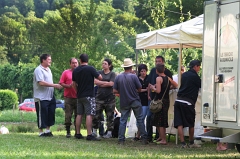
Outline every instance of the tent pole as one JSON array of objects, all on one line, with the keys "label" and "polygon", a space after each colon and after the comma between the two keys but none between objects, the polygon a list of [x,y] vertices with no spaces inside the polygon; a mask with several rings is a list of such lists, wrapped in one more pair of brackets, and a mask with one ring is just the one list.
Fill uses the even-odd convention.
[{"label": "tent pole", "polygon": [[138,49],[135,49],[136,54],[135,52],[136,58],[136,74],[138,77]]},{"label": "tent pole", "polygon": [[[181,73],[182,59],[182,45],[180,42],[179,47],[179,51],[178,66],[178,90],[180,88],[181,78]],[[176,136],[175,134],[176,137],[176,141],[175,139],[176,146],[178,143],[178,131],[176,131]]]},{"label": "tent pole", "polygon": [[183,46],[180,42],[179,47],[179,52],[178,65],[178,88],[180,88],[181,80],[181,74],[182,60],[182,48]]}]

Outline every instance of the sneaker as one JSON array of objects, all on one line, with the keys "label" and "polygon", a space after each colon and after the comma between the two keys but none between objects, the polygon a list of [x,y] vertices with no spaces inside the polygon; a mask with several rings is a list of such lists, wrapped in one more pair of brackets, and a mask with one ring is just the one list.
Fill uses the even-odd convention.
[{"label": "sneaker", "polygon": [[106,139],[111,138],[112,138],[112,135],[111,134],[107,134],[102,136],[104,137],[102,138],[108,138]]},{"label": "sneaker", "polygon": [[134,141],[139,141],[140,139],[141,138],[135,137],[131,140]]},{"label": "sneaker", "polygon": [[184,144],[186,145],[181,145],[181,148],[185,149],[183,148],[189,148],[188,144]]},{"label": "sneaker", "polygon": [[192,148],[200,148],[201,146],[202,145],[193,144],[189,144],[189,147]]},{"label": "sneaker", "polygon": [[75,138],[78,139],[83,139],[84,137],[83,138],[82,134],[75,134]]},{"label": "sneaker", "polygon": [[53,137],[53,136],[52,132],[47,132],[49,133],[43,133],[48,137]]},{"label": "sneaker", "polygon": [[98,135],[96,133],[92,132],[92,136],[97,137]]},{"label": "sneaker", "polygon": [[100,141],[100,139],[95,137],[96,136],[90,135],[88,135],[86,139],[86,140],[93,141]]},{"label": "sneaker", "polygon": [[121,145],[125,145],[125,142],[123,141],[118,141],[118,144]]},{"label": "sneaker", "polygon": [[47,137],[46,133],[41,133],[43,134],[39,135],[39,137]]},{"label": "sneaker", "polygon": [[67,133],[66,136],[66,138],[70,138],[71,137],[71,133]]}]

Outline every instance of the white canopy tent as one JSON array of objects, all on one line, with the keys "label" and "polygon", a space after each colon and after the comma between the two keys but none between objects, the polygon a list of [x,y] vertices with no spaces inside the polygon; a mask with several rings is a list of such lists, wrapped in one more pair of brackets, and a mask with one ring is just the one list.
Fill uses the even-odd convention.
[{"label": "white canopy tent", "polygon": [[179,48],[181,44],[183,49],[184,48],[195,48],[200,47],[202,46],[203,30],[203,15],[201,15],[197,17],[182,23],[165,28],[157,30],[139,34],[137,34],[136,39],[136,49],[149,49],[168,48]]},{"label": "white canopy tent", "polygon": [[[182,48],[198,48],[202,47],[203,39],[203,25],[204,17],[205,16],[201,15],[197,17],[182,23],[165,28],[140,34],[137,34],[136,39],[136,61],[138,58],[138,50],[143,49],[150,49],[169,48],[179,48],[179,52],[178,73],[178,83],[180,83],[181,75],[182,53]],[[178,139],[177,131],[176,134],[176,145],[177,143]],[[197,117],[200,116],[198,113]],[[171,128],[170,131],[171,133]]]},{"label": "white canopy tent", "polygon": [[[157,30],[139,34],[137,34],[136,39],[136,50],[143,49],[150,49],[169,48],[179,48],[179,59],[178,74],[180,75],[182,59],[182,48],[197,48],[202,47],[203,37],[203,18],[204,20],[203,13],[202,15],[182,23],[165,28]],[[136,55],[137,57],[138,51],[137,50],[136,53],[137,51]]]}]

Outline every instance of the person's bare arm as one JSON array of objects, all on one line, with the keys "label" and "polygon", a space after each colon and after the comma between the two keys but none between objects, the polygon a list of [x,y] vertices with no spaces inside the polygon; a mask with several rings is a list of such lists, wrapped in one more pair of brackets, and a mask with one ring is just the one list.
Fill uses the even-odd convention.
[{"label": "person's bare arm", "polygon": [[155,86],[151,85],[151,90],[153,90],[157,93],[160,93],[161,91],[161,85],[163,81],[162,77],[158,77],[156,78],[156,82]]},{"label": "person's bare arm", "polygon": [[98,85],[100,87],[112,87],[114,84],[114,82],[110,81],[109,82],[105,81],[102,81],[95,79],[95,81],[94,81],[96,85]]},{"label": "person's bare arm", "polygon": [[59,84],[54,84],[43,81],[39,81],[39,83],[38,81],[39,85],[46,87],[53,87],[57,89],[62,89],[62,86]]},{"label": "person's bare arm", "polygon": [[99,80],[102,80],[102,75],[100,73],[97,79]]},{"label": "person's bare arm", "polygon": [[77,93],[77,83],[74,81],[73,80],[72,86]]},{"label": "person's bare arm", "polygon": [[175,81],[168,77],[168,78],[170,82],[173,87],[174,88],[178,88],[178,85]]},{"label": "person's bare arm", "polygon": [[115,94],[119,94],[118,90],[114,89],[113,90],[114,95]]},{"label": "person's bare arm", "polygon": [[61,83],[59,83],[62,87],[67,88],[71,88],[73,84],[74,83],[69,84]]},{"label": "person's bare arm", "polygon": [[141,92],[141,88],[138,88],[137,91],[138,92],[140,93]]}]

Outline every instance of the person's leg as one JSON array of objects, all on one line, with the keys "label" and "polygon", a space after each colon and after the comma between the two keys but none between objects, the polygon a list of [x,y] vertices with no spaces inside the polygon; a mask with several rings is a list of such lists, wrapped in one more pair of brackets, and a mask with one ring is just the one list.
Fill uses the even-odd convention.
[{"label": "person's leg", "polygon": [[48,122],[48,125],[47,126],[49,127],[55,124],[55,117],[56,103],[55,97],[53,96],[52,100],[49,102],[48,107],[48,114],[47,112],[48,116],[48,120],[47,118]]},{"label": "person's leg", "polygon": [[103,112],[100,116],[100,122],[99,131],[99,135],[102,136],[104,135],[104,117]]},{"label": "person's leg", "polygon": [[112,132],[114,128],[114,116],[115,104],[115,100],[116,99],[112,100],[107,103],[105,103],[105,111],[107,118],[107,134],[102,137],[106,138],[111,138],[112,136]]},{"label": "person's leg", "polygon": [[36,111],[37,117],[37,123],[39,130],[39,136],[45,136],[47,135],[43,132],[43,128],[44,129],[48,127],[48,121],[47,123],[48,117],[48,109],[49,101],[37,101],[39,102],[35,102]]},{"label": "person's leg", "polygon": [[166,137],[166,129],[167,128],[163,127],[158,128],[160,129],[159,135],[160,133],[161,141],[158,143],[163,144],[167,144]]},{"label": "person's leg", "polygon": [[143,141],[148,139],[147,132],[145,130],[145,125],[143,121],[143,116],[141,103],[138,101],[134,101],[131,105],[131,107],[133,111],[136,118],[138,129],[140,132],[141,138],[142,136]]},{"label": "person's leg", "polygon": [[65,123],[66,133],[66,137],[71,137],[70,128],[71,124],[72,112],[73,114],[72,103],[71,98],[69,98],[65,97],[64,99],[65,115]]},{"label": "person's leg", "polygon": [[127,120],[129,116],[130,110],[132,109],[128,108],[124,107],[126,108],[120,108],[121,115],[120,120],[119,130],[118,134],[118,138],[119,142],[124,142],[125,140],[125,135]]},{"label": "person's leg", "polygon": [[87,130],[87,134],[90,135],[92,134],[92,115],[86,115],[86,124]]},{"label": "person's leg", "polygon": [[95,116],[96,114],[96,108],[95,97],[86,97],[85,99],[84,97],[84,101],[83,103],[85,111],[86,116],[86,120],[87,134],[88,134],[86,140],[95,141],[99,141],[101,140],[92,135],[92,116]]},{"label": "person's leg", "polygon": [[82,117],[84,112],[83,99],[81,98],[79,99],[77,99],[77,110],[76,125],[76,133],[75,137],[78,139],[79,139],[83,138],[81,134],[81,129]]},{"label": "person's leg", "polygon": [[183,127],[184,126],[180,125],[176,128],[178,129],[178,133],[181,143],[185,143],[183,131]]},{"label": "person's leg", "polygon": [[98,135],[97,130],[99,129],[100,125],[100,116],[102,115],[103,111],[103,109],[104,101],[98,100],[96,100],[96,115],[93,116],[92,125],[93,130],[92,131],[92,135],[96,137],[97,137],[97,133]]},{"label": "person's leg", "polygon": [[[142,106],[143,120],[144,124],[145,122],[145,120],[149,110],[149,107],[147,106]],[[138,130],[135,138],[135,140],[141,139],[140,138],[140,133]],[[146,131],[146,126],[145,129]]]},{"label": "person's leg", "polygon": [[81,134],[80,131],[82,120],[82,115],[77,115],[76,120],[76,134]]},{"label": "person's leg", "polygon": [[147,133],[149,141],[152,141],[153,130],[152,125],[152,116],[153,114],[150,110],[147,115],[147,119],[146,123]]},{"label": "person's leg", "polygon": [[194,127],[189,127],[189,141],[194,141]]},{"label": "person's leg", "polygon": [[76,124],[77,110],[77,99],[73,99],[73,103],[72,107],[74,118],[74,124],[75,134],[77,134],[76,129]]}]

